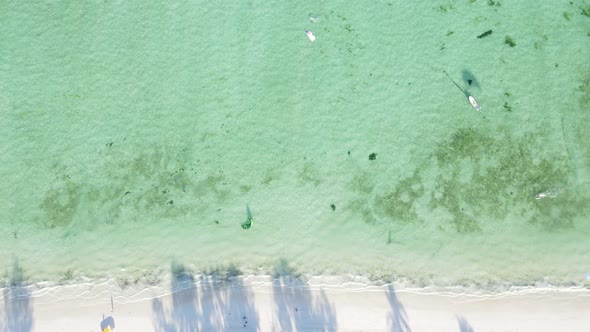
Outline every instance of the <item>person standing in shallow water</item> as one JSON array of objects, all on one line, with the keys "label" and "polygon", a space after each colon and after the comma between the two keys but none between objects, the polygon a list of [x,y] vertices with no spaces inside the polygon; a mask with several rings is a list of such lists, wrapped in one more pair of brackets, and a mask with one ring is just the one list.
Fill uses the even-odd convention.
[{"label": "person standing in shallow water", "polygon": [[243,229],[247,229],[251,228],[253,221],[253,219],[252,218],[248,218],[245,222],[241,224],[241,226]]},{"label": "person standing in shallow water", "polygon": [[253,223],[253,217],[248,204],[247,207],[247,220],[241,224],[241,227],[245,230],[250,229]]}]

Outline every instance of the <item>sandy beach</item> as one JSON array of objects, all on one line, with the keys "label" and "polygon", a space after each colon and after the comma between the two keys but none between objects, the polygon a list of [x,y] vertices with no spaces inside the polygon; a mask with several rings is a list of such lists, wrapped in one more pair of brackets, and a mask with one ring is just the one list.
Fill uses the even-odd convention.
[{"label": "sandy beach", "polygon": [[110,325],[113,331],[359,331],[558,331],[582,331],[590,327],[590,292],[586,289],[551,289],[527,288],[498,294],[476,295],[452,291],[444,292],[425,289],[397,289],[394,285],[364,286],[359,283],[332,285],[325,283],[327,279],[318,277],[303,283],[287,277],[242,277],[226,280],[194,279],[188,275],[172,281],[172,291],[164,292],[158,287],[146,288],[139,292],[135,289],[122,290],[108,283],[100,285],[71,285],[28,292],[24,289],[7,288],[3,290],[4,300],[0,308],[2,313],[2,331],[30,332],[35,331],[99,331]]}]

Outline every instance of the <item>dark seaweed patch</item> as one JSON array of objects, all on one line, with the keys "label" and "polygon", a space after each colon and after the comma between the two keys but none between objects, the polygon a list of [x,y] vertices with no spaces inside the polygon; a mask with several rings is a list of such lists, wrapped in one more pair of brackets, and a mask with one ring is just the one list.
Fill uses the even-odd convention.
[{"label": "dark seaweed patch", "polygon": [[492,34],[494,32],[491,30],[487,30],[489,31],[486,31],[483,33],[477,36],[477,38],[483,38],[488,36]]},{"label": "dark seaweed patch", "polygon": [[515,47],[516,45],[515,41],[509,36],[507,35],[505,38],[505,44],[509,45],[511,47]]}]

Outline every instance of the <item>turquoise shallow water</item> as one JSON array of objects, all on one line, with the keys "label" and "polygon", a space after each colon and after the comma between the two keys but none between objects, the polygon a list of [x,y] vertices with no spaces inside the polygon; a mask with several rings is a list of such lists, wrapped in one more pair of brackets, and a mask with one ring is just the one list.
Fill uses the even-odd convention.
[{"label": "turquoise shallow water", "polygon": [[[176,260],[194,272],[219,272],[364,275],[376,281],[408,280],[421,285],[475,284],[480,287],[510,284],[584,284],[590,231],[590,133],[588,129],[590,92],[588,5],[584,2],[508,3],[458,0],[437,4],[376,1],[369,5],[330,0],[317,5],[279,2],[177,3],[147,6],[139,2],[102,2],[79,4],[60,2],[4,2],[0,17],[5,24],[0,34],[0,116],[1,120],[0,261],[8,281],[15,261],[28,281],[69,282],[80,277],[112,277],[124,284],[138,279],[155,280]],[[483,110],[478,114],[453,82],[477,99]],[[255,224],[248,231],[241,228],[249,207]],[[534,195],[550,191],[558,195],[537,200]],[[303,31],[311,29],[318,39],[311,43]],[[491,29],[490,36],[476,38]]]}]

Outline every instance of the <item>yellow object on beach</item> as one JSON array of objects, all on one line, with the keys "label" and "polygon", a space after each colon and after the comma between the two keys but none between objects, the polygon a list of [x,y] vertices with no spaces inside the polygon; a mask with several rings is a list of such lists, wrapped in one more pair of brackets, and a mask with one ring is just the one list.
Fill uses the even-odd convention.
[{"label": "yellow object on beach", "polygon": [[112,330],[110,326],[110,325],[108,326],[101,331],[103,332],[112,332]]}]

